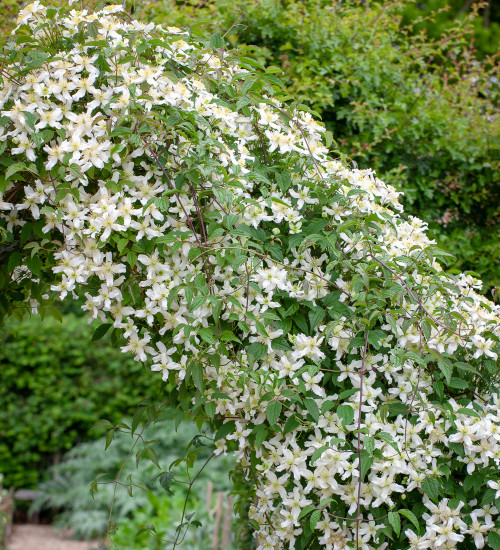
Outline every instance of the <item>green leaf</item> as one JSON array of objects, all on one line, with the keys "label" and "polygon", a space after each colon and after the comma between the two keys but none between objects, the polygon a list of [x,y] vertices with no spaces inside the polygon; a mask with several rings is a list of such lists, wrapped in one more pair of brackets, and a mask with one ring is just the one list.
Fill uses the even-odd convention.
[{"label": "green leaf", "polygon": [[315,330],[313,329],[320,324],[324,317],[326,313],[326,311],[322,308],[318,306],[309,311],[309,319],[311,330]]},{"label": "green leaf", "polygon": [[92,342],[102,339],[111,327],[112,325],[108,323],[109,324],[103,324],[97,327],[94,332],[91,339]]},{"label": "green leaf", "polygon": [[256,342],[248,346],[247,351],[247,352],[255,357],[255,360],[259,361],[261,359],[267,354],[267,346],[264,345]]},{"label": "green leaf", "polygon": [[268,430],[264,428],[264,429],[259,430],[256,435],[256,439],[255,443],[257,448],[259,449],[262,445],[262,444],[267,437],[268,435]]},{"label": "green leaf", "polygon": [[311,504],[302,509],[299,515],[298,519],[300,520],[311,512],[316,509],[315,505],[313,505]]},{"label": "green leaf", "polygon": [[399,537],[401,530],[401,521],[398,513],[396,512],[392,512],[392,511],[388,513],[388,518],[389,522],[393,529],[397,537]]},{"label": "green leaf", "polygon": [[91,429],[92,430],[98,429],[102,427],[111,428],[112,428],[112,424],[109,420],[103,419],[101,419],[94,423],[94,424]]},{"label": "green leaf", "polygon": [[300,425],[300,421],[297,419],[296,415],[291,415],[287,420],[283,429],[283,432],[285,435],[293,431]]},{"label": "green leaf", "polygon": [[330,445],[325,445],[320,448],[315,450],[310,460],[310,464],[313,465],[316,460],[323,454],[323,452],[329,448],[330,448]]},{"label": "green leaf", "polygon": [[221,341],[229,342],[231,341],[239,343],[241,343],[240,339],[231,331],[227,330],[226,330],[221,333],[220,338]]},{"label": "green leaf", "polygon": [[315,400],[311,399],[307,398],[309,399],[304,399],[304,404],[309,413],[312,417],[315,423],[316,421],[316,424],[319,420],[319,409],[317,404]]},{"label": "green leaf", "polygon": [[461,408],[456,411],[457,414],[461,414],[476,418],[481,418],[480,414],[476,411],[472,409],[466,408]]},{"label": "green leaf", "polygon": [[337,408],[337,414],[341,420],[342,421],[342,425],[345,427],[353,422],[354,418],[354,412],[353,408],[349,405],[345,404],[341,405]]},{"label": "green leaf", "polygon": [[454,367],[467,372],[471,372],[475,374],[479,374],[479,372],[474,368],[466,363],[462,362],[455,362],[454,365]]},{"label": "green leaf", "polygon": [[310,526],[312,530],[315,530],[317,524],[321,518],[321,510],[314,510],[311,515],[310,518]]},{"label": "green leaf", "polygon": [[493,550],[500,550],[500,535],[498,534],[494,531],[490,531],[488,535],[488,542],[492,549]]},{"label": "green leaf", "polygon": [[39,256],[38,255],[34,255],[34,256],[26,258],[26,262],[25,260],[27,266],[35,276],[40,277],[41,277],[42,269],[42,262]]},{"label": "green leaf", "polygon": [[216,441],[220,439],[225,437],[235,430],[235,423],[234,421],[230,421],[225,423],[220,427],[215,436]]},{"label": "green leaf", "polygon": [[169,494],[173,494],[171,490],[170,491],[170,487],[174,479],[174,473],[170,471],[169,471],[162,473],[159,477],[159,482],[162,488],[166,490]]},{"label": "green leaf", "polygon": [[361,456],[361,469],[360,473],[361,475],[361,479],[363,482],[366,475],[374,461],[374,457],[371,457],[365,449],[363,449],[360,454]]},{"label": "green leaf", "polygon": [[213,345],[217,344],[217,341],[214,336],[212,332],[207,328],[199,328],[198,333],[203,340],[209,344]]},{"label": "green leaf", "polygon": [[192,312],[200,307],[206,302],[207,298],[207,296],[201,295],[197,295],[193,300],[189,309],[190,312]]},{"label": "green leaf", "polygon": [[8,272],[11,272],[22,263],[22,253],[17,251],[10,254],[8,262]]},{"label": "green leaf", "polygon": [[397,445],[390,434],[385,432],[379,432],[375,434],[375,437],[381,439],[392,446],[399,455],[400,451]]},{"label": "green leaf", "polygon": [[196,388],[202,392],[204,391],[204,385],[203,368],[201,362],[196,362],[192,365],[191,374],[192,378]]},{"label": "green leaf", "polygon": [[208,416],[213,419],[215,415],[216,408],[216,404],[213,402],[211,401],[204,404],[205,411]]},{"label": "green leaf", "polygon": [[435,478],[431,477],[426,477],[423,481],[421,485],[422,489],[427,496],[433,501],[437,502],[440,492],[440,487],[438,482]]},{"label": "green leaf", "polygon": [[268,421],[271,426],[274,426],[278,420],[280,416],[282,408],[282,404],[277,401],[273,401],[269,403],[266,409],[266,414]]},{"label": "green leaf", "polygon": [[109,447],[114,438],[115,430],[113,429],[109,431],[106,436],[105,446],[105,450],[107,450]]},{"label": "green leaf", "polygon": [[19,172],[26,171],[27,167],[25,163],[17,163],[12,165],[6,170],[5,175],[5,179],[7,180],[11,179],[13,175]]},{"label": "green leaf", "polygon": [[466,381],[461,379],[457,377],[451,377],[449,382],[448,385],[453,388],[460,389],[466,389],[470,386],[469,385]]},{"label": "green leaf", "polygon": [[366,449],[370,456],[374,454],[373,453],[375,445],[375,441],[373,437],[365,437],[364,441],[364,445]]},{"label": "green leaf", "polygon": [[452,362],[444,358],[443,358],[438,361],[438,366],[444,377],[448,385],[449,384],[450,384],[451,377],[453,369]]},{"label": "green leaf", "polygon": [[400,515],[404,516],[405,517],[410,521],[411,521],[417,530],[417,534],[419,533],[420,529],[418,520],[414,513],[409,510],[405,509],[403,509],[398,511]]},{"label": "green leaf", "polygon": [[210,38],[210,47],[214,49],[223,49],[224,47],[224,40],[220,34],[221,33],[214,33]]}]

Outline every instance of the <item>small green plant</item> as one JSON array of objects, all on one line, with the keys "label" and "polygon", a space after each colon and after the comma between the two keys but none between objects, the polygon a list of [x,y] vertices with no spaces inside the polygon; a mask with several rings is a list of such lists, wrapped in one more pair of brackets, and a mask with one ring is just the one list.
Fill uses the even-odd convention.
[{"label": "small green plant", "polygon": [[[112,443],[104,437],[94,441],[79,444],[68,452],[61,463],[50,469],[51,478],[38,485],[40,496],[34,501],[31,512],[48,508],[58,512],[55,523],[57,527],[73,529],[76,537],[86,539],[105,536],[108,531],[111,505],[116,523],[116,543],[119,548],[127,548],[124,541],[132,542],[140,529],[146,525],[156,524],[156,536],[161,536],[163,532],[175,532],[187,494],[186,462],[182,462],[171,468],[173,462],[188,451],[191,455],[190,469],[196,472],[210,455],[206,448],[199,445],[199,437],[192,443],[199,431],[193,426],[183,425],[177,431],[172,421],[149,427],[144,431],[138,426],[137,434],[142,433],[139,448],[145,449],[141,443],[154,441],[154,447],[160,469],[149,460],[137,460],[135,455],[124,463],[132,445],[130,434],[120,431],[116,433]],[[228,457],[219,457],[204,469],[197,480],[196,489],[189,495],[188,506],[189,512],[202,510],[201,504],[205,497],[207,482],[211,481],[217,490],[228,491],[232,486],[228,475],[235,463]],[[168,485],[161,476],[161,470],[172,473],[168,478]]]}]

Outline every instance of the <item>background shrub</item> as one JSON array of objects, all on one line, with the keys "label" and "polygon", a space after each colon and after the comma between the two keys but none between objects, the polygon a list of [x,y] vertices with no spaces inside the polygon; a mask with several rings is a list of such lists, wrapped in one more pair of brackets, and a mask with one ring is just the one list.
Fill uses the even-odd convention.
[{"label": "background shrub", "polygon": [[[466,18],[474,8],[474,3],[469,0],[427,0],[415,2],[407,2],[403,12],[404,23],[411,23],[418,19],[423,19],[414,26],[417,31],[424,29],[433,38],[439,38],[444,30],[452,26],[457,19]],[[500,34],[500,4],[492,0],[486,0],[473,19],[474,31],[474,45],[478,57],[483,57],[497,53]]]},{"label": "background shrub", "polygon": [[255,45],[245,53],[268,65],[278,65],[284,72],[282,78],[290,93],[318,112],[343,152],[351,156],[361,168],[372,167],[381,179],[405,192],[405,210],[429,222],[432,235],[457,257],[456,268],[478,272],[487,287],[500,286],[500,197],[499,190],[500,128],[498,82],[499,65],[495,60],[478,62],[469,46],[475,18],[451,20],[442,25],[443,37],[432,39],[412,28],[403,28],[403,10],[413,5],[399,0],[384,3],[339,2],[334,4],[320,0],[306,2],[267,0],[251,2],[224,0],[178,4],[170,0],[136,5],[142,16],[157,22],[186,26],[208,21],[213,30],[227,31],[243,9],[245,14],[226,38],[234,45]]},{"label": "background shrub", "polygon": [[0,460],[7,487],[32,487],[41,479],[43,471],[64,453],[80,441],[95,437],[95,432],[90,431],[95,422],[102,417],[118,423],[124,415],[133,413],[138,403],[147,397],[160,397],[163,385],[160,380],[153,380],[142,365],[123,355],[118,348],[110,345],[109,340],[90,343],[93,331],[84,319],[68,314],[62,323],[52,318],[46,318],[43,322],[36,317],[19,322],[11,320],[1,331],[0,366],[2,381],[0,388]]}]

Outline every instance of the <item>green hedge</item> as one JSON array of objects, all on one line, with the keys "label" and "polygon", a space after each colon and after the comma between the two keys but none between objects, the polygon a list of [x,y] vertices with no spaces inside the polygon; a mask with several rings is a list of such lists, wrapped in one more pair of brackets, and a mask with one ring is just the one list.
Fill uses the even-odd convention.
[{"label": "green hedge", "polygon": [[499,66],[491,62],[477,62],[469,48],[470,35],[465,32],[462,19],[449,27],[442,39],[432,39],[402,28],[403,11],[409,3],[400,1],[378,3],[283,0],[217,0],[179,4],[171,0],[137,3],[142,18],[182,26],[195,26],[201,22],[224,34],[240,15],[244,15],[225,37],[235,46],[256,45],[246,55],[269,65],[276,65],[284,71],[282,78],[289,92],[319,112],[342,152],[348,154],[361,167],[373,167],[380,178],[405,192],[406,211],[429,222],[433,235],[458,257],[456,268],[478,272],[488,287],[500,286],[500,159]]},{"label": "green hedge", "polygon": [[43,322],[34,318],[21,321],[10,321],[0,332],[0,374],[2,382],[0,386],[0,467],[5,476],[5,487],[33,487],[42,479],[44,470],[79,441],[93,438],[92,426],[99,418],[106,418],[115,423],[120,421],[123,416],[133,414],[137,404],[145,398],[160,398],[163,382],[145,371],[143,365],[135,362],[105,341],[91,342],[93,328],[88,326],[85,319],[67,315],[62,323],[47,317]]}]

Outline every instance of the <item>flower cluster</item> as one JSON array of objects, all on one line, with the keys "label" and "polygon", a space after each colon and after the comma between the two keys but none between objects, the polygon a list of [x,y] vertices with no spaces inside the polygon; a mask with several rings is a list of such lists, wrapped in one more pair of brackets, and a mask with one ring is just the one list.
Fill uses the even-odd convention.
[{"label": "flower cluster", "polygon": [[[7,167],[0,204],[0,225],[30,252],[36,239],[54,247],[46,260],[56,279],[50,290],[51,296],[82,298],[90,317],[126,340],[121,348],[159,373],[186,408],[203,413],[216,433],[216,452],[234,452],[254,487],[248,516],[260,549],[303,548],[311,542],[322,548],[454,548],[463,543],[478,548],[499,543],[500,405],[496,387],[500,332],[500,308],[477,293],[480,283],[468,275],[445,275],[436,258],[444,255],[426,235],[423,221],[405,217],[396,190],[382,183],[371,170],[352,169],[342,159],[329,157],[330,136],[309,112],[279,103],[279,81],[272,71],[256,72],[249,60],[232,58],[219,34],[204,42],[179,29],[142,24],[127,17],[121,6],[108,6],[95,13],[73,10],[67,16],[36,1],[20,13],[18,24],[30,28],[33,49],[26,55],[24,39],[14,44],[0,93],[2,159]],[[38,282],[42,274],[27,252],[13,268],[14,279]],[[34,308],[51,297],[32,296]]]}]

